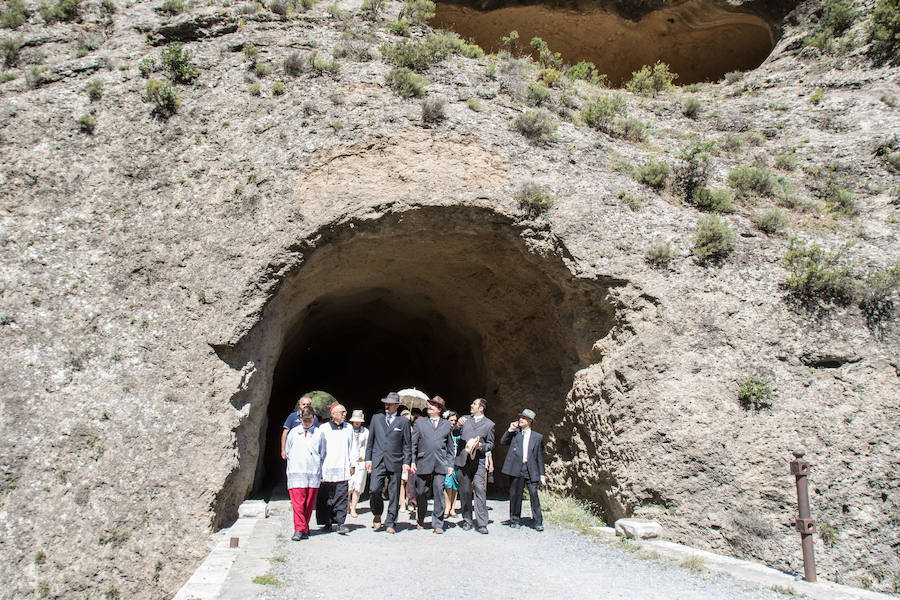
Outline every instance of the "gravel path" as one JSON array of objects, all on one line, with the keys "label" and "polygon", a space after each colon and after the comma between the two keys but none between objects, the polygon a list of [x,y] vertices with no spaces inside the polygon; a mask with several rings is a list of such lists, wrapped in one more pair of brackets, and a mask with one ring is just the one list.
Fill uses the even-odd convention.
[{"label": "gravel path", "polygon": [[765,588],[752,586],[720,574],[704,573],[696,574],[663,559],[646,559],[586,536],[548,524],[542,534],[529,528],[512,529],[501,524],[508,515],[506,502],[490,501],[492,521],[489,536],[451,526],[442,537],[429,530],[417,531],[413,522],[400,522],[396,535],[372,531],[369,508],[361,509],[359,518],[347,520],[352,532],[346,536],[313,530],[308,541],[290,542],[292,530],[289,502],[272,503],[273,517],[281,524],[270,573],[285,582],[285,586],[260,586],[256,599],[287,599],[408,598],[448,599],[473,598],[508,599],[589,598],[636,600],[713,599],[744,600],[757,599],[782,600],[786,597]]}]

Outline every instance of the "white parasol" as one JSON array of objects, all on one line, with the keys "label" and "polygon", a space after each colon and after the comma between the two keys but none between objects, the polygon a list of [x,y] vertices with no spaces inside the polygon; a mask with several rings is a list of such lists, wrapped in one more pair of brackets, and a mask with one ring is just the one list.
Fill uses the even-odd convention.
[{"label": "white parasol", "polygon": [[423,392],[413,388],[410,388],[399,391],[398,394],[402,404],[410,408],[418,408],[423,409],[427,407],[429,397]]}]

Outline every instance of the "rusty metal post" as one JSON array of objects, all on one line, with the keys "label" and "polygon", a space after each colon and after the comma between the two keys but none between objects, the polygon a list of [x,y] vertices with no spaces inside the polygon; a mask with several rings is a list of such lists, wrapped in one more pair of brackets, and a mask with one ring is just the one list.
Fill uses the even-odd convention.
[{"label": "rusty metal post", "polygon": [[795,475],[798,501],[799,517],[796,522],[796,527],[801,535],[801,543],[804,566],[804,579],[809,582],[816,582],[816,575],[813,542],[813,535],[816,531],[816,525],[815,520],[811,518],[810,513],[807,476],[810,470],[810,464],[801,458],[806,454],[802,448],[793,452],[795,459],[790,462],[791,473]]},{"label": "rusty metal post", "polygon": [[230,540],[230,548],[235,548],[239,547],[239,537],[231,537]]}]

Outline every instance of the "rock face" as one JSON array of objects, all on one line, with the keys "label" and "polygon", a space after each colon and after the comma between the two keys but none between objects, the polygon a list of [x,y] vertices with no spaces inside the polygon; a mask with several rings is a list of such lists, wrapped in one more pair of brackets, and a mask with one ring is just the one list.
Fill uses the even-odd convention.
[{"label": "rock face", "polygon": [[[388,2],[381,21],[365,21],[353,0],[282,17],[252,6],[204,6],[170,18],[146,1],[117,6],[84,0],[79,19],[46,24],[31,2],[23,25],[0,36],[23,38],[20,50],[8,56],[0,89],[0,249],[0,332],[6,361],[0,362],[1,596],[169,598],[209,550],[208,530],[234,519],[243,500],[277,483],[280,425],[300,390],[323,389],[370,416],[386,390],[416,385],[462,412],[476,394],[489,400],[488,412],[502,425],[527,405],[539,414],[534,427],[547,435],[548,471],[553,488],[592,500],[608,523],[627,516],[654,519],[674,540],[800,570],[790,450],[803,445],[811,463],[811,508],[821,527],[816,549],[822,576],[888,591],[897,582],[898,489],[900,338],[895,307],[868,314],[855,302],[798,301],[785,286],[789,237],[817,243],[849,260],[856,277],[892,267],[900,254],[894,133],[898,130],[898,70],[872,64],[863,41],[873,2],[863,2],[852,29],[827,53],[802,42],[816,22],[818,3],[801,4],[783,23],[773,53],[756,71],[650,97],[623,94],[629,117],[650,125],[642,142],[587,127],[579,112],[610,91],[564,78],[541,102],[559,128],[541,144],[529,141],[512,122],[525,113],[539,68],[528,60],[452,56],[425,70],[430,98],[444,98],[443,119],[423,120],[422,100],[398,98],[384,82],[391,67],[377,48],[400,39],[389,30],[402,5]],[[694,143],[708,143],[711,188],[740,187],[733,212],[722,216],[736,233],[733,252],[719,263],[701,263],[691,255],[700,211],[673,184],[651,187],[648,162],[682,165],[680,154]],[[183,41],[199,74],[194,84],[172,83],[180,102],[168,112],[153,110],[143,77],[174,79],[159,66],[162,50],[172,41]],[[757,378],[773,389],[767,407],[738,402],[739,385]],[[765,234],[753,221],[777,203],[788,222],[783,233]],[[543,214],[519,202],[536,185],[555,200]],[[669,261],[648,261],[648,248],[667,242]],[[296,76],[284,72],[299,56],[304,65]],[[337,74],[323,60],[338,55]],[[687,117],[688,95],[700,103]],[[765,184],[741,185],[751,174]],[[416,41],[430,32],[413,26]]]}]

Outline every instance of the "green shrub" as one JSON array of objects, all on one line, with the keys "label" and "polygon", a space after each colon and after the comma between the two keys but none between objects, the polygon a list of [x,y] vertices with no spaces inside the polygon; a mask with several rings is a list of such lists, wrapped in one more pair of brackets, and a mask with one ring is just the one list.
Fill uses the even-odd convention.
[{"label": "green shrub", "polygon": [[746,143],[751,146],[761,146],[766,143],[766,138],[764,134],[759,131],[749,131],[744,134],[743,138]]},{"label": "green shrub", "polygon": [[452,35],[431,34],[423,41],[412,41],[402,40],[393,44],[382,44],[381,52],[387,62],[395,66],[407,68],[421,72],[455,54],[463,51],[465,44],[458,36]]},{"label": "green shrub", "polygon": [[263,78],[271,74],[273,70],[272,67],[269,63],[261,62],[257,62],[254,66],[253,70],[256,76],[260,78]]},{"label": "green shrub", "polygon": [[0,13],[0,27],[12,29],[15,29],[22,25],[27,19],[26,7],[23,0],[7,0],[5,7]]},{"label": "green shrub", "polygon": [[681,108],[683,115],[689,118],[696,118],[699,114],[701,104],[698,98],[694,96],[688,96],[682,100]]},{"label": "green shrub", "polygon": [[259,82],[252,82],[248,88],[248,92],[253,96],[261,96],[261,86]]},{"label": "green shrub", "polygon": [[677,78],[677,74],[671,73],[667,64],[658,61],[652,68],[645,64],[641,69],[632,73],[632,78],[626,85],[626,89],[631,92],[642,96],[655,97],[658,92],[674,89],[673,81]]},{"label": "green shrub", "polygon": [[621,199],[632,212],[639,212],[643,207],[643,199],[639,196],[628,193],[621,189],[618,194],[618,198]]},{"label": "green shrub", "polygon": [[727,152],[736,152],[742,149],[745,142],[743,137],[731,134],[727,134],[720,140],[719,144],[722,149]]},{"label": "green shrub", "polygon": [[560,53],[551,51],[547,43],[538,37],[533,37],[530,42],[532,52],[537,55],[537,61],[546,68],[558,69],[562,68],[563,60]]},{"label": "green shrub", "polygon": [[671,247],[671,242],[667,242],[663,244],[655,244],[650,246],[645,253],[645,259],[647,263],[654,267],[661,268],[667,267],[676,254],[675,250]]},{"label": "green shrub", "polygon": [[274,96],[282,96],[285,92],[285,86],[284,82],[280,81],[276,81],[271,85],[271,90]]},{"label": "green shrub", "polygon": [[796,168],[797,160],[793,152],[776,155],[774,164],[775,168],[785,171],[792,171]]},{"label": "green shrub", "polygon": [[684,199],[693,199],[696,193],[705,186],[712,172],[712,157],[710,153],[713,146],[712,142],[694,144],[684,149],[679,155],[679,159],[674,168],[674,188]]},{"label": "green shrub", "polygon": [[286,57],[284,63],[284,71],[291,76],[297,77],[303,73],[305,66],[305,61],[303,57],[300,53],[295,51]]},{"label": "green shrub", "polygon": [[615,129],[615,121],[618,116],[627,116],[627,107],[624,97],[620,94],[616,93],[600,97],[594,102],[582,109],[581,116],[584,122],[590,126],[606,133],[612,133]]},{"label": "green shrub", "polygon": [[176,15],[182,13],[184,10],[184,0],[165,0],[158,10],[161,13],[171,15]]},{"label": "green shrub", "polygon": [[170,73],[175,82],[189,84],[194,82],[199,76],[199,72],[195,64],[190,61],[191,54],[189,50],[183,48],[181,43],[173,42],[166,46],[163,50],[161,56],[161,63]]},{"label": "green shrub", "polygon": [[822,88],[818,88],[810,95],[809,100],[813,105],[817,105],[821,103],[823,96],[824,92]]},{"label": "green shrub", "polygon": [[44,74],[48,71],[49,67],[45,66],[34,65],[29,70],[25,72],[25,78],[27,87],[31,89],[35,89],[47,83],[47,78]]},{"label": "green shrub", "polygon": [[18,61],[21,48],[23,44],[23,39],[20,35],[15,37],[6,37],[0,40],[0,56],[3,60],[3,64],[8,68],[14,66]]},{"label": "green shrub", "polygon": [[558,70],[554,68],[544,68],[539,72],[538,79],[548,87],[554,87],[558,83],[562,76],[562,73]]},{"label": "green shrub", "polygon": [[78,118],[77,123],[81,132],[88,134],[93,134],[96,126],[96,121],[93,117],[88,114],[85,114]]},{"label": "green shrub", "polygon": [[77,19],[80,13],[80,4],[81,0],[58,0],[55,4],[43,3],[39,6],[38,11],[45,22],[49,24],[59,21],[71,21]]},{"label": "green shrub", "polygon": [[341,68],[337,61],[319,57],[317,52],[312,52],[308,58],[308,65],[310,69],[314,74],[319,76],[327,74],[332,76],[337,74]]},{"label": "green shrub", "polygon": [[548,211],[554,205],[554,198],[548,189],[539,186],[533,183],[529,183],[522,187],[516,195],[517,204],[525,213],[527,217],[533,219]]},{"label": "green shrub", "polygon": [[757,228],[767,234],[775,234],[785,229],[791,220],[786,213],[776,208],[773,208],[757,214],[753,217],[753,221]]},{"label": "green shrub", "polygon": [[422,119],[424,123],[431,124],[442,122],[446,117],[445,111],[446,101],[444,98],[435,96],[425,98],[422,103]]},{"label": "green shrub", "polygon": [[46,563],[46,553],[42,550],[38,550],[35,555],[34,560],[34,565],[42,565]]},{"label": "green shrub", "polygon": [[150,74],[156,70],[157,66],[156,60],[148,57],[143,59],[139,61],[138,66],[140,73],[143,78],[148,78]]},{"label": "green shrub", "polygon": [[642,183],[658,191],[664,189],[668,180],[670,172],[669,166],[664,162],[656,162],[651,160],[644,164],[638,169],[637,180]]},{"label": "green shrub", "polygon": [[892,268],[882,270],[877,269],[868,273],[861,285],[859,306],[864,312],[870,327],[877,330],[891,315],[894,307],[894,298],[900,288],[900,261],[897,261]]},{"label": "green shrub", "polygon": [[817,528],[823,543],[827,547],[833,547],[837,540],[839,531],[838,528],[827,523],[822,522],[819,523]]},{"label": "green shrub", "polygon": [[855,205],[852,194],[847,190],[840,186],[832,184],[827,189],[823,199],[829,212],[838,217],[853,217],[859,213]]},{"label": "green shrub", "polygon": [[871,43],[871,53],[876,59],[895,62],[900,62],[900,0],[878,0],[874,11],[869,29],[869,35]]},{"label": "green shrub", "polygon": [[550,90],[542,84],[535,82],[531,82],[528,87],[526,94],[526,103],[531,106],[541,106],[550,96]]},{"label": "green shrub", "polygon": [[475,59],[482,58],[485,54],[483,49],[479,45],[475,44],[464,44],[460,53],[464,56],[471,59]]},{"label": "green shrub", "polygon": [[605,85],[606,81],[606,75],[599,73],[595,64],[591,62],[582,61],[570,67],[566,72],[566,75],[570,80],[575,81],[580,79],[596,85]]},{"label": "green shrub", "polygon": [[501,43],[505,51],[511,55],[515,55],[518,48],[518,43],[520,38],[519,34],[516,30],[512,30],[508,36],[501,37]]},{"label": "green shrub", "polygon": [[782,262],[789,271],[786,283],[792,294],[805,299],[814,299],[818,298],[845,303],[852,301],[855,291],[855,285],[851,268],[843,263],[839,253],[830,253],[813,243],[809,245],[796,238],[792,238]]},{"label": "green shrub", "polygon": [[145,101],[154,104],[154,113],[161,117],[166,118],[176,113],[180,104],[180,100],[175,90],[164,81],[153,79],[149,79],[146,84],[145,89]]},{"label": "green shrub", "polygon": [[410,23],[416,25],[425,25],[435,14],[436,6],[434,2],[430,0],[406,0],[403,8],[400,14],[400,18],[406,20]]},{"label": "green shrub", "polygon": [[6,71],[1,73],[0,74],[0,84],[2,84],[15,79],[20,75],[16,72]]},{"label": "green shrub", "polygon": [[370,21],[377,21],[384,7],[385,0],[363,0],[362,4],[360,8],[360,12],[364,19]]},{"label": "green shrub", "polygon": [[425,92],[425,86],[429,83],[426,79],[416,74],[411,70],[402,66],[401,68],[396,68],[389,72],[386,78],[387,85],[401,97],[406,98],[422,96]]},{"label": "green shrub", "polygon": [[736,207],[732,201],[732,194],[727,190],[711,190],[704,187],[695,191],[692,200],[695,205],[702,210],[709,212],[722,213],[735,213]]},{"label": "green shrub", "polygon": [[475,112],[479,112],[481,108],[478,98],[469,98],[466,102],[468,108]]},{"label": "green shrub", "polygon": [[94,79],[89,82],[86,87],[86,92],[90,101],[97,101],[101,99],[103,94],[103,86],[101,80]]},{"label": "green shrub", "polygon": [[758,410],[771,407],[774,395],[773,391],[768,383],[760,378],[750,377],[739,384],[738,395],[738,400],[741,407],[746,410]]},{"label": "green shrub", "polygon": [[645,141],[650,124],[634,117],[627,117],[617,122],[619,134],[624,138],[633,141]]},{"label": "green shrub", "polygon": [[242,49],[242,53],[246,58],[252,62],[255,62],[260,50],[258,48],[253,42],[249,42],[244,44]]},{"label": "green shrub", "polygon": [[776,178],[769,170],[761,168],[749,166],[743,166],[732,169],[729,173],[727,180],[729,185],[734,189],[740,197],[747,197],[753,193],[763,196],[771,196],[775,193],[778,183]]},{"label": "green shrub", "polygon": [[552,142],[555,138],[555,134],[558,124],[551,118],[550,114],[542,110],[537,111],[528,110],[520,114],[513,120],[512,125],[514,129],[535,143],[544,144]]},{"label": "green shrub", "polygon": [[851,27],[856,17],[856,12],[852,4],[849,0],[824,0],[822,16],[819,22],[836,36],[842,35],[845,31]]},{"label": "green shrub", "polygon": [[734,250],[735,234],[727,222],[723,221],[713,214],[700,218],[694,240],[694,244],[692,248],[692,254],[702,262],[710,262],[723,260]]},{"label": "green shrub", "polygon": [[410,36],[410,26],[408,21],[404,19],[400,19],[392,23],[390,27],[391,32],[395,35],[406,37]]}]

